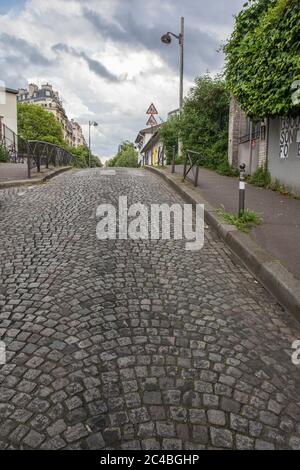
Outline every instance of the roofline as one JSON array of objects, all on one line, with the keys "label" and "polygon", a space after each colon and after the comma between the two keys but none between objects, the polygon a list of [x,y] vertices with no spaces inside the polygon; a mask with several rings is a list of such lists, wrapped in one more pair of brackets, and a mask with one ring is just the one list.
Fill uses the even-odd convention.
[{"label": "roofline", "polygon": [[138,132],[138,134],[135,140],[135,142],[136,144],[139,138],[142,133],[147,133],[148,130],[151,134],[153,131],[153,129],[159,128],[162,124],[163,123],[160,123],[153,126],[142,129]]},{"label": "roofline", "polygon": [[146,151],[151,145],[156,138],[159,137],[159,130],[157,130],[145,145],[141,150],[140,153],[142,153]]},{"label": "roofline", "polygon": [[5,90],[7,93],[18,94],[18,91],[14,89],[10,88],[5,88]]}]

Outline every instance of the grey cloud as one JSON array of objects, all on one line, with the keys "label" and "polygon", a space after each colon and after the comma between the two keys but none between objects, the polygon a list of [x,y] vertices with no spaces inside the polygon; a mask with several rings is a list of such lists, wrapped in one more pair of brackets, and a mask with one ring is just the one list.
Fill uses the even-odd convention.
[{"label": "grey cloud", "polygon": [[66,45],[67,44],[58,43],[51,48],[56,52],[64,52],[80,58],[84,59],[88,66],[90,70],[94,72],[97,75],[109,81],[113,82],[117,82],[120,80],[113,74],[100,62],[90,58],[85,52],[81,51],[80,52],[73,48]]},{"label": "grey cloud", "polygon": [[[100,14],[95,11],[83,6],[83,16],[103,37],[119,43],[126,44],[133,49],[139,50],[144,48],[159,54],[175,71],[178,67],[178,47],[174,44],[165,47],[160,41],[161,35],[169,30],[178,33],[180,13],[186,15],[185,73],[191,78],[209,69],[214,70],[220,68],[223,58],[222,54],[217,53],[221,42],[215,37],[202,30],[196,20],[200,13],[206,12],[204,19],[223,24],[232,23],[232,16],[223,1],[219,2],[219,10],[214,7],[216,11],[207,5],[207,1],[186,1],[182,9],[182,2],[172,1],[161,2],[154,0],[149,4],[135,0],[119,2],[112,22],[108,22]],[[243,0],[234,0],[238,6]]]},{"label": "grey cloud", "polygon": [[43,55],[38,49],[38,48],[31,44],[27,41],[23,39],[10,35],[6,33],[0,34],[0,43],[3,48],[7,51],[12,51],[15,56],[18,57],[25,62],[32,65],[45,66],[49,66],[53,62]]},{"label": "grey cloud", "polygon": [[50,68],[53,64],[52,61],[43,55],[36,46],[21,38],[5,33],[0,34],[0,46],[3,53],[1,59],[1,80],[8,84],[9,87],[14,88],[23,87],[27,85],[26,70],[38,67]]},{"label": "grey cloud", "polygon": [[[153,0],[149,1],[135,0],[114,0],[111,4],[115,7],[108,10],[114,12],[111,21],[103,12],[110,0],[73,0],[77,5],[81,5],[81,10],[68,8],[68,1],[60,0],[61,7],[54,9],[48,8],[46,16],[43,8],[31,8],[28,0],[10,20],[4,19],[5,28],[1,28],[0,39],[1,54],[0,77],[11,87],[25,86],[29,79],[49,80],[64,95],[64,90],[69,90],[69,96],[76,95],[76,103],[81,102],[83,106],[76,108],[71,101],[67,103],[67,111],[70,116],[78,109],[73,117],[84,125],[91,119],[95,119],[99,124],[98,132],[94,131],[92,140],[93,150],[100,155],[112,155],[116,151],[118,143],[122,140],[135,138],[138,130],[145,126],[145,106],[138,102],[140,97],[142,102],[154,101],[164,119],[169,110],[160,101],[162,95],[168,96],[172,87],[178,87],[175,83],[168,83],[170,73],[158,64],[153,65],[152,70],[140,70],[135,77],[126,80],[127,87],[122,88],[122,80],[116,76],[99,61],[94,59],[94,55],[105,49],[108,42],[125,54],[132,51],[153,52],[169,65],[173,74],[177,79],[179,58],[178,47],[175,41],[168,47],[160,43],[160,36],[167,31],[178,32],[180,15],[186,18],[185,73],[186,82],[203,73],[208,69],[215,72],[221,69],[224,55],[216,52],[220,44],[219,36],[226,40],[223,30],[230,31],[233,23],[232,15],[240,10],[245,0]],[[90,84],[69,76],[66,62],[58,60],[58,53],[80,58],[88,64],[90,72],[107,80],[110,85],[105,87],[108,91],[104,97],[101,89],[97,94]],[[122,107],[122,113],[119,102],[121,93],[115,96],[115,83],[118,83],[118,92],[133,93],[135,102],[128,112]],[[165,75],[165,85],[163,90],[158,90],[155,82],[152,89],[149,73],[156,79],[159,74],[159,83]],[[35,31],[34,39],[27,41],[19,37],[29,33],[32,24]],[[174,89],[175,102],[169,105],[173,110],[177,105],[177,94]],[[22,9],[27,9],[26,15],[22,16]],[[144,77],[149,85],[145,89]],[[41,6],[52,3],[40,2]],[[56,35],[54,41],[52,33]]]}]

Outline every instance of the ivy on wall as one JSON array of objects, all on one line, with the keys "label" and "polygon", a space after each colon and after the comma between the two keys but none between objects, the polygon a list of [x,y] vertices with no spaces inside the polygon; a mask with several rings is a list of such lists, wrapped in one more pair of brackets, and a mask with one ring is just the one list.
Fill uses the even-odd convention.
[{"label": "ivy on wall", "polygon": [[271,117],[299,113],[300,107],[293,105],[291,87],[294,81],[300,78],[300,0],[250,0],[244,6],[243,10],[237,15],[234,32],[225,47],[226,61],[225,73],[228,88],[240,103],[244,110],[251,116],[257,118]]}]

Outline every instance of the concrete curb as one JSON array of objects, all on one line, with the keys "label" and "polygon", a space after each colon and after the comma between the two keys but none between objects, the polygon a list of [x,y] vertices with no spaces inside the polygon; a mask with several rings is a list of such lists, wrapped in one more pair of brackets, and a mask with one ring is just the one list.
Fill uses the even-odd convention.
[{"label": "concrete curb", "polygon": [[198,188],[196,188],[188,181],[182,182],[182,177],[178,175],[165,173],[166,171],[152,167],[144,167],[144,168],[161,177],[188,202],[194,204],[204,204],[205,210],[205,221],[208,225],[212,226],[227,244],[234,254],[238,256],[246,267],[264,286],[283,307],[289,311],[300,321],[300,281],[295,278],[272,254],[263,249],[252,240],[250,236],[237,230],[235,226],[225,224],[220,218],[217,213],[217,209],[211,206],[202,196]]},{"label": "concrete curb", "polygon": [[40,178],[35,178],[23,180],[15,180],[4,182],[0,182],[0,189],[4,189],[13,187],[37,185],[42,183],[56,176],[61,173],[69,170],[73,168],[72,166],[67,166],[69,167],[61,167],[51,172]]}]

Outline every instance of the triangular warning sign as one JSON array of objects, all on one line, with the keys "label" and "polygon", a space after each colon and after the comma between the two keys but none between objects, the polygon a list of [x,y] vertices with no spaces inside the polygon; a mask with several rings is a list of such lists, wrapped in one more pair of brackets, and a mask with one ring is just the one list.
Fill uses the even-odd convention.
[{"label": "triangular warning sign", "polygon": [[146,113],[147,114],[153,115],[154,114],[158,114],[158,113],[153,103],[152,102],[149,108]]},{"label": "triangular warning sign", "polygon": [[151,115],[148,120],[146,124],[147,126],[151,125],[152,126],[157,125],[157,122],[154,116],[152,115]]}]

